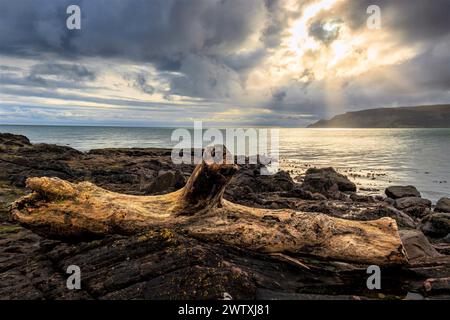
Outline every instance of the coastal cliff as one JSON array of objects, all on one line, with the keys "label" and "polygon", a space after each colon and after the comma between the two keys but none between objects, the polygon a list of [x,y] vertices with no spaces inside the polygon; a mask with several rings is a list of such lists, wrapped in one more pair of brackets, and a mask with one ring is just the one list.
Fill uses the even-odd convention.
[{"label": "coastal cliff", "polygon": [[308,128],[450,128],[450,105],[436,105],[434,106],[425,106],[409,107],[389,108],[371,109],[352,112],[348,112],[344,114],[338,115],[329,120],[320,120],[308,126]]}]

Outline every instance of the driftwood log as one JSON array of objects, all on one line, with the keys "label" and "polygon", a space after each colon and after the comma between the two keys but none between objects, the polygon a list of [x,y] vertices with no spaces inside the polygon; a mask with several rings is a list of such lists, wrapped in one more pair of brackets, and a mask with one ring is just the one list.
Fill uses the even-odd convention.
[{"label": "driftwood log", "polygon": [[405,264],[407,260],[395,220],[388,218],[363,222],[340,219],[321,214],[288,210],[273,210],[247,207],[227,201],[222,197],[226,186],[237,169],[234,165],[203,164],[198,165],[184,188],[172,193],[156,196],[135,196],[111,192],[87,182],[75,184],[56,178],[28,178],[27,185],[33,192],[15,202],[11,208],[12,217],[23,225],[48,237],[83,239],[87,236],[101,236],[107,234],[135,234],[143,232],[159,230],[176,230],[201,240],[226,244],[266,253],[304,254],[329,259],[356,262],[366,264],[389,265]]}]

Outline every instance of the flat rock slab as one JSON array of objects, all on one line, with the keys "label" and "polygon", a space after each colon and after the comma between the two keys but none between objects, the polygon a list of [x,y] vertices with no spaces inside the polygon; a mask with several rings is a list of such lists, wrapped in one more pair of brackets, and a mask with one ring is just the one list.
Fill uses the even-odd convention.
[{"label": "flat rock slab", "polygon": [[422,217],[430,213],[432,204],[430,200],[417,197],[406,197],[400,198],[395,200],[394,207],[402,211],[411,216],[416,217]]},{"label": "flat rock slab", "polygon": [[[21,227],[17,227],[16,233],[0,239],[0,298],[5,299],[222,299],[225,293],[236,299],[288,299],[349,299],[380,298],[366,287],[367,274],[365,266],[296,256],[288,257],[256,253],[231,246],[207,243],[164,230],[129,237],[111,236],[93,241],[74,244],[44,239]],[[424,282],[427,278],[419,274],[396,268],[385,268],[382,273],[386,284],[381,292],[386,296],[402,299],[410,289],[405,283]],[[81,271],[81,290],[67,290],[66,285],[66,270],[69,265],[78,265]]]},{"label": "flat rock slab", "polygon": [[407,255],[411,262],[418,259],[425,259],[439,257],[440,255],[431,244],[421,231],[417,230],[400,230],[400,236],[406,251]]},{"label": "flat rock slab", "polygon": [[396,199],[407,197],[421,197],[420,192],[413,186],[389,186],[385,191],[385,193],[389,198]]}]

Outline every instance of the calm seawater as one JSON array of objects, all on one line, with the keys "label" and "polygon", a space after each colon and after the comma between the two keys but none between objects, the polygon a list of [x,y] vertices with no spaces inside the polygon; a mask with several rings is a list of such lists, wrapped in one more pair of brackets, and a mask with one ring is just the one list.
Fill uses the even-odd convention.
[{"label": "calm seawater", "polygon": [[[415,185],[423,196],[434,201],[444,196],[450,196],[450,129],[299,129],[285,128],[280,130],[280,156],[282,168],[288,170],[293,177],[303,173],[308,167],[323,167],[330,166],[347,175],[356,182],[362,193],[373,194],[381,194],[388,185]],[[7,132],[25,135],[34,143],[48,143],[69,146],[82,151],[99,148],[138,147],[171,147],[176,143],[169,140],[173,129],[167,128],[85,127],[51,126],[18,126],[0,125],[0,132]]]}]

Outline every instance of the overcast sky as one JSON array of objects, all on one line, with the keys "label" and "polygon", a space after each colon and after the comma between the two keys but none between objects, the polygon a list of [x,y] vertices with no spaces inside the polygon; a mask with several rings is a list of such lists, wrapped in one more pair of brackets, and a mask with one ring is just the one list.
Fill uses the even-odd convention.
[{"label": "overcast sky", "polygon": [[[71,124],[157,126],[191,126],[194,120],[203,120],[207,125],[284,126],[303,126],[321,118],[352,110],[371,108],[450,103],[450,0],[147,0],[0,0],[0,123],[21,124]],[[66,9],[72,3],[81,7],[81,30],[68,30],[66,26]],[[381,29],[367,28],[367,7],[377,4],[381,9]]]}]

